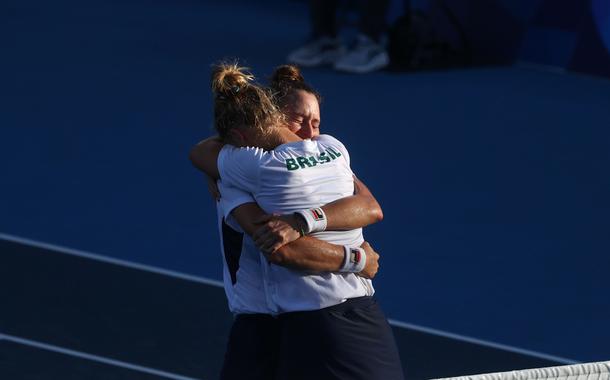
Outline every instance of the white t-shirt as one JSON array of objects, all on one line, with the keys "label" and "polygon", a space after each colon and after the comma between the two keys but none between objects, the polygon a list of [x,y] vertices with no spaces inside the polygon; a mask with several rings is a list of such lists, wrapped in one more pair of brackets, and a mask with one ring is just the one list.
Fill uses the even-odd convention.
[{"label": "white t-shirt", "polygon": [[[265,151],[260,148],[237,148],[227,145],[220,152],[218,162],[219,173],[225,185],[241,189],[253,195],[256,202],[265,212],[285,214],[304,209],[318,207],[336,200],[353,194],[353,175],[349,165],[349,154],[341,142],[328,135],[321,135],[315,140],[306,140],[279,145],[272,151]],[[318,309],[338,304],[348,299],[373,294],[371,281],[350,273],[332,273],[312,274],[269,264],[264,260],[262,265],[266,300],[268,308],[274,313]],[[316,238],[340,245],[358,246],[363,242],[362,228],[348,231],[327,231],[311,234]],[[233,209],[225,208],[225,217]]]},{"label": "white t-shirt", "polygon": [[267,305],[263,277],[263,261],[262,256],[252,240],[241,228],[234,218],[230,215],[230,211],[239,205],[255,201],[250,194],[236,188],[224,185],[220,180],[217,184],[222,198],[217,203],[218,226],[220,238],[220,245],[223,263],[223,281],[230,311],[236,314],[247,313],[260,313],[271,314],[272,310]]}]

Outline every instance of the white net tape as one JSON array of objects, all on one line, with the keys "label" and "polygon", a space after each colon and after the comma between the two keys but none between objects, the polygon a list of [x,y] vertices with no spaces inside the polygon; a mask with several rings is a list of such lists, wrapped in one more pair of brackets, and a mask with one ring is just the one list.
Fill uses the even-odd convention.
[{"label": "white net tape", "polygon": [[547,380],[610,380],[610,361],[605,362],[589,363],[552,367],[492,373],[477,375],[446,378],[441,380],[532,380],[536,379]]}]

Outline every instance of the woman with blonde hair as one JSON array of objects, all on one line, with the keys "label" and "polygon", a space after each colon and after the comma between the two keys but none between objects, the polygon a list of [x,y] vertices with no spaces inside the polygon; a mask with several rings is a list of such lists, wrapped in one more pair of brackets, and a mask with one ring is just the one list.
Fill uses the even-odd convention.
[{"label": "woman with blonde hair", "polygon": [[[260,260],[264,305],[277,320],[278,346],[274,379],[403,379],[402,370],[391,330],[382,311],[373,297],[374,290],[366,272],[369,255],[377,255],[363,240],[361,227],[366,224],[357,218],[335,218],[342,213],[329,213],[320,206],[354,195],[354,182],[348,152],[341,142],[328,135],[321,135],[314,139],[302,139],[290,130],[289,115],[282,113],[266,89],[253,83],[253,77],[235,65],[217,65],[211,78],[214,95],[214,124],[219,136],[201,141],[190,155],[193,163],[211,177],[221,179],[225,186],[238,188],[251,194],[256,202],[265,212],[285,215],[285,220],[292,228],[281,243],[259,244],[266,260]],[[223,370],[223,378],[231,378],[231,339],[239,340],[232,332]],[[265,240],[269,234],[255,235],[258,225],[245,220],[243,228],[257,240]],[[318,246],[298,252],[292,247],[294,243],[305,242],[316,238]],[[225,211],[227,217],[236,210]],[[320,253],[326,258],[320,261]]]}]

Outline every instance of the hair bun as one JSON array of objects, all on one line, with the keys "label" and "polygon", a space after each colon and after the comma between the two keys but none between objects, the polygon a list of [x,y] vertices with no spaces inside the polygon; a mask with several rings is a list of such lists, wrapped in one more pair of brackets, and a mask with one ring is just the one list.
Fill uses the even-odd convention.
[{"label": "hair bun", "polygon": [[298,67],[293,65],[284,65],[277,67],[272,75],[271,80],[272,85],[278,85],[282,83],[291,82],[304,82],[304,79]]},{"label": "hair bun", "polygon": [[211,85],[212,91],[218,96],[235,96],[246,86],[255,78],[252,75],[245,71],[248,69],[244,67],[240,67],[236,64],[220,64],[213,67]]}]

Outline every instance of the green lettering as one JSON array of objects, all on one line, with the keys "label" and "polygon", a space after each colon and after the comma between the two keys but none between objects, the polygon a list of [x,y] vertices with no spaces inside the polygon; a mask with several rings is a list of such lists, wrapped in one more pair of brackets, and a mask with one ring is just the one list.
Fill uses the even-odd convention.
[{"label": "green lettering", "polygon": [[319,156],[319,160],[320,164],[326,163],[330,162],[331,159],[326,155],[326,152],[321,152]]},{"label": "green lettering", "polygon": [[299,165],[297,165],[295,160],[291,158],[287,158],[289,159],[286,159],[286,166],[289,171],[295,170],[299,169]]},{"label": "green lettering", "polygon": [[336,157],[340,157],[342,154],[329,147],[328,150],[332,152]]},{"label": "green lettering", "polygon": [[316,166],[318,162],[315,157],[311,156],[310,158],[309,156],[309,161],[311,162],[312,166]]},{"label": "green lettering", "polygon": [[328,149],[327,150],[326,152],[330,155],[330,156],[332,160],[336,159],[336,157],[333,153],[332,150]]},{"label": "green lettering", "polygon": [[304,157],[297,157],[297,161],[301,168],[310,167],[312,166],[310,162]]}]

